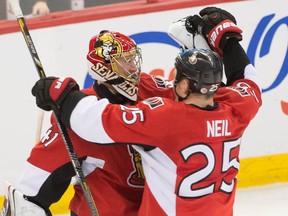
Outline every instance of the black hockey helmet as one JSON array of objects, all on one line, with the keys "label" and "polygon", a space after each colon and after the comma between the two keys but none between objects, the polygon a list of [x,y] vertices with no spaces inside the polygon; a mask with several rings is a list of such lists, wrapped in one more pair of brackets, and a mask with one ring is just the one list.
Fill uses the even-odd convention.
[{"label": "black hockey helmet", "polygon": [[190,49],[192,50],[187,50],[179,54],[176,58],[175,66],[177,71],[176,77],[174,82],[174,86],[183,78],[187,78],[189,81],[189,85],[190,93],[199,93],[207,95],[211,95],[215,93],[220,85],[222,80],[223,70],[223,65],[222,60],[219,55],[211,50],[207,49]]}]

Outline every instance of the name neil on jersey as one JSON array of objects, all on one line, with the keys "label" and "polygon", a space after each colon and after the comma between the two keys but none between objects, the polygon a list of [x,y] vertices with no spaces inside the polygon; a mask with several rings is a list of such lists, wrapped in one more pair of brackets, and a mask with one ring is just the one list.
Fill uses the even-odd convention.
[{"label": "name neil on jersey", "polygon": [[207,129],[207,137],[216,137],[231,136],[231,132],[229,130],[229,121],[226,119],[222,119],[224,120],[218,120],[206,121]]}]

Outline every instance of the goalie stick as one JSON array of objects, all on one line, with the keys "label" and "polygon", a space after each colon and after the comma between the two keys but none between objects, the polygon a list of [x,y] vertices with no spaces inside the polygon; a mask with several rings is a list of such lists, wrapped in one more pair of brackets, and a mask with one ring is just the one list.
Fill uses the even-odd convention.
[{"label": "goalie stick", "polygon": [[[80,184],[91,212],[92,216],[99,216],[98,212],[89,187],[87,183],[84,175],[79,161],[73,146],[71,140],[65,127],[58,117],[55,111],[54,113],[59,130],[61,134],[66,147],[68,152],[74,169],[76,174],[79,179]],[[41,62],[35,47],[27,26],[21,9],[19,4],[19,0],[9,0],[11,7],[19,25],[32,58],[40,78],[45,78],[46,76]]]}]

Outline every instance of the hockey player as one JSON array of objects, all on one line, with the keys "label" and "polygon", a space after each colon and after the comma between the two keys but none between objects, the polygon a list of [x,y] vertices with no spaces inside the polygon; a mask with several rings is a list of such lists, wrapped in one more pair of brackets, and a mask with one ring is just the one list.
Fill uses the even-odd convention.
[{"label": "hockey player", "polygon": [[[104,30],[91,39],[89,45],[89,51],[87,55],[89,73],[93,79],[98,80],[89,88],[81,90],[86,95],[94,95],[98,98],[107,98],[111,103],[127,105],[133,104],[138,100],[142,100],[155,94],[166,97],[175,98],[172,84],[157,77],[152,77],[144,72],[140,74],[142,58],[141,51],[132,39],[118,32]],[[136,215],[140,205],[143,191],[144,177],[140,154],[129,145],[115,145],[113,148],[92,144],[82,139],[71,131],[67,131],[81,163],[83,171],[97,207],[100,216],[111,216]],[[17,188],[9,185],[9,193],[13,216],[33,216],[50,215],[49,206],[59,200],[69,185],[71,180],[75,173],[53,114],[51,120],[51,126],[38,144],[33,148],[25,166],[22,176]],[[71,215],[85,216],[90,215],[90,211],[81,188],[75,177],[75,194],[70,204]]]},{"label": "hockey player", "polygon": [[[51,128],[49,128],[40,142],[34,147],[28,160],[18,187],[22,193],[13,186],[9,184],[8,188],[9,200],[13,204],[9,207],[9,201],[5,200],[1,216],[6,214],[8,210],[17,215],[50,215],[49,206],[60,199],[69,185],[70,179],[74,172],[66,153],[66,149],[53,116],[51,116]],[[148,96],[159,95],[174,98],[172,84],[157,77],[151,77],[141,73],[141,77],[142,83],[135,85],[129,81],[125,82],[120,80],[120,85],[111,83],[117,81],[114,76],[108,77],[116,74],[110,71],[112,65],[109,60],[109,56],[111,45],[120,50],[120,46],[124,47],[125,51],[129,50],[131,47],[126,48],[130,41],[126,36],[119,33],[110,32],[110,33],[97,35],[91,39],[89,47],[89,52],[87,56],[88,62],[89,73],[93,79],[105,82],[101,84],[95,83],[93,87],[81,90],[88,94],[95,94],[102,98],[107,98],[113,103],[133,103],[137,98],[137,94],[139,91],[138,100],[141,100]],[[101,210],[101,215],[110,214],[118,215],[126,214],[129,209],[131,216],[135,208],[139,205],[143,182],[143,172],[141,162],[141,158],[136,150],[129,147],[129,155],[128,159],[122,159],[127,153],[127,149],[122,147],[118,147],[113,151],[106,148],[102,154],[94,153],[91,156],[89,150],[82,151],[80,161],[84,160],[83,165],[84,172],[88,166],[95,168],[87,178],[89,182],[95,176],[100,181],[105,176],[101,170],[94,167],[103,167],[92,157],[103,157],[108,154],[111,155],[111,159],[106,159],[105,164],[112,166],[116,162],[115,169],[120,171],[113,175],[126,177],[128,174],[117,166],[124,165],[135,169],[129,181],[134,182],[132,185],[139,185],[132,189],[129,196],[125,191],[124,199],[133,197],[134,202],[127,201],[123,203],[117,201],[122,209],[125,205],[127,210],[123,211],[116,207],[106,208],[105,212]],[[81,188],[76,181],[75,190],[75,194],[70,206],[75,211],[70,214],[77,215],[85,215],[89,210],[86,200]],[[189,33],[187,38],[187,32],[182,22],[181,25],[177,24],[169,30],[169,35],[175,39],[180,38],[176,41],[182,46],[181,40],[189,42],[191,46],[195,46],[194,41],[190,40],[194,35]],[[107,192],[113,195],[110,190],[101,191],[101,183],[97,184],[97,189],[94,189],[94,183],[92,183],[92,193],[99,209],[114,202],[104,197]],[[73,145],[84,143],[88,146],[87,142],[83,141],[72,132],[69,132]],[[207,47],[207,42],[197,35],[197,47]],[[112,159],[112,152],[120,152],[116,154],[121,157],[121,163],[117,160]],[[124,192],[121,188],[121,192],[115,191],[120,197]],[[53,158],[63,154],[66,156],[57,159]],[[111,187],[114,182],[104,182]],[[99,149],[101,147],[93,145],[91,148]],[[98,201],[100,193],[104,200]],[[39,182],[32,179],[39,179],[44,178]],[[108,169],[108,174],[115,171]],[[134,162],[131,167],[130,159]],[[122,65],[124,70],[128,66]],[[111,43],[113,39],[116,44]],[[12,210],[7,208],[13,206]],[[123,184],[123,177],[122,181],[119,185]],[[114,40],[115,36],[118,40]],[[139,195],[134,195],[134,192]]]},{"label": "hockey player", "polygon": [[[203,9],[200,13],[201,17],[197,15],[186,18],[187,30],[191,31],[197,31],[206,37],[214,51],[202,49],[187,50],[177,56],[175,63],[177,72],[174,84],[174,89],[179,101],[177,102],[166,98],[156,97],[145,100],[133,106],[128,106],[112,104],[107,100],[87,95],[69,86],[77,84],[71,77],[63,80],[55,78],[40,79],[33,87],[32,93],[36,98],[37,105],[41,108],[50,109],[56,104],[60,109],[61,119],[66,126],[74,131],[81,137],[91,142],[107,144],[114,144],[130,143],[141,155],[146,181],[141,206],[138,215],[174,215],[229,216],[233,215],[233,206],[237,182],[237,175],[239,167],[239,153],[241,138],[245,130],[258,111],[262,103],[258,75],[239,42],[242,38],[241,31],[236,25],[234,17],[227,12],[215,7]],[[222,78],[222,60],[219,55],[223,58],[228,87],[218,88]],[[55,88],[57,82],[61,84],[60,88]]]}]

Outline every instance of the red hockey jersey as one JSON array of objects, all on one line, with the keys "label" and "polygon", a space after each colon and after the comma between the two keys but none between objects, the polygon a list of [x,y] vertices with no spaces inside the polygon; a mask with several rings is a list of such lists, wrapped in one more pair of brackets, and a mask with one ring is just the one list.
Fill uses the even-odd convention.
[{"label": "red hockey jersey", "polygon": [[[69,129],[68,131],[69,135],[79,160],[83,162],[82,168],[99,213],[102,216],[111,216],[136,215],[139,209],[142,197],[144,180],[144,176],[140,158],[138,152],[130,146],[126,145],[116,145],[112,147],[92,144],[82,139]],[[51,126],[38,144],[32,150],[21,179],[19,183],[19,188],[22,193],[30,197],[35,201],[48,208],[52,204],[60,199],[70,182],[71,177],[75,175],[73,168],[71,165],[69,157],[53,115],[51,117]],[[171,83],[165,82],[161,79],[142,73],[139,89],[138,99],[141,100],[156,95],[173,98],[175,97],[173,91]],[[75,178],[75,194],[70,205],[71,210],[79,216],[85,216],[90,215],[90,211],[80,186]],[[82,91],[89,95],[95,95],[94,87],[91,87]]]},{"label": "red hockey jersey", "polygon": [[215,100],[219,107],[212,110],[202,109],[195,106],[159,97],[150,98],[134,106],[112,105],[105,99],[100,100],[92,96],[85,97],[78,102],[71,115],[70,120],[71,128],[81,137],[92,142],[110,144],[131,144],[141,155],[146,181],[142,203],[139,213],[140,216],[155,215],[159,216],[166,215],[172,216],[176,215],[183,216],[199,215],[204,216],[232,216],[233,206],[237,181],[236,177],[239,167],[239,153],[241,138],[245,130],[258,111],[262,103],[261,96],[261,91],[257,84],[257,79],[251,64],[245,67],[245,75],[249,74],[248,78],[235,81],[232,86],[220,88],[215,95]]}]

